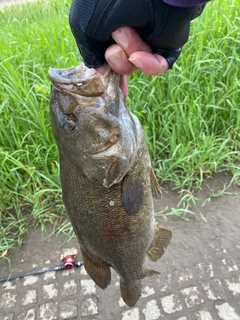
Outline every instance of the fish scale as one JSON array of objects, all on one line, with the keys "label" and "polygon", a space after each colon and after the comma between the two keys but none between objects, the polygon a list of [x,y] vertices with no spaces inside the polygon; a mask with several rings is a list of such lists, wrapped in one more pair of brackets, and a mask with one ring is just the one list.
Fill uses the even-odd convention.
[{"label": "fish scale", "polygon": [[135,305],[140,296],[142,287],[141,282],[144,277],[155,275],[160,273],[149,269],[145,266],[146,255],[155,262],[162,256],[171,239],[171,232],[159,227],[155,221],[153,205],[153,196],[160,197],[160,188],[153,171],[142,127],[137,117],[133,115],[125,104],[124,98],[119,86],[119,76],[109,69],[102,76],[92,69],[88,69],[83,64],[75,68],[65,69],[51,69],[49,74],[52,85],[50,109],[53,133],[59,150],[61,178],[63,200],[67,213],[80,244],[82,255],[86,270],[90,276],[100,288],[104,289],[111,283],[110,267],[114,269],[120,277],[120,289],[123,300],[130,306]]},{"label": "fish scale", "polygon": [[[113,185],[110,190],[93,182],[84,175],[79,168],[75,167],[66,160],[61,162],[61,180],[65,190],[71,190],[71,192],[63,192],[63,200],[74,229],[80,240],[79,241],[81,245],[101,260],[101,256],[105,256],[105,261],[112,265],[117,264],[112,260],[117,258],[116,253],[121,255],[120,259],[123,260],[122,250],[126,251],[126,247],[130,247],[129,248],[127,257],[131,257],[132,253],[137,252],[145,245],[147,251],[148,246],[144,241],[145,237],[149,237],[153,239],[153,235],[148,228],[144,227],[152,217],[150,216],[146,219],[139,219],[139,216],[131,216],[127,215],[121,202],[121,184]],[[109,226],[114,230],[114,241],[108,238]],[[109,206],[110,199],[114,199],[114,206]],[[142,236],[142,241],[139,241],[139,231]],[[145,260],[145,251],[142,255],[142,260]],[[95,236],[88,237],[92,232]],[[78,206],[81,202],[81,207]]]}]

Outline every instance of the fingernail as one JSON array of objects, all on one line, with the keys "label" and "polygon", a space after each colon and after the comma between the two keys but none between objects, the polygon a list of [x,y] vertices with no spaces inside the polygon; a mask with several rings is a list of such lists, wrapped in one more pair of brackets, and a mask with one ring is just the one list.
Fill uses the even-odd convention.
[{"label": "fingernail", "polygon": [[105,57],[107,61],[118,67],[122,65],[122,58],[120,53],[118,54],[111,54],[107,55],[106,53]]},{"label": "fingernail", "polygon": [[129,58],[128,60],[133,64],[139,69],[142,69],[143,67],[143,65],[141,61],[137,58]]},{"label": "fingernail", "polygon": [[129,43],[129,40],[127,35],[126,32],[121,29],[118,29],[112,33],[112,35],[113,39],[117,42],[116,43],[123,47],[128,47]]}]

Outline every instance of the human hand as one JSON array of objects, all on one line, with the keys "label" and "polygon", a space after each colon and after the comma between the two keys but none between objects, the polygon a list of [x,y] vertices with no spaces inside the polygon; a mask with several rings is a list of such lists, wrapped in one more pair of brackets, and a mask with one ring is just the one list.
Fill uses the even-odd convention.
[{"label": "human hand", "polygon": [[[70,25],[77,44],[84,61],[87,67],[101,70],[107,59],[113,70],[121,74],[129,74],[137,68],[150,75],[159,74],[163,71],[172,66],[178,57],[181,51],[181,47],[186,43],[189,34],[190,22],[199,10],[198,6],[192,7],[175,7],[167,4],[161,0],[73,0],[70,13]],[[120,79],[123,83],[124,78]]]},{"label": "human hand", "polygon": [[[111,45],[105,52],[105,58],[112,70],[121,75],[120,86],[125,96],[128,94],[128,89],[126,75],[129,75],[137,69],[141,70],[141,71],[147,75],[159,75],[170,67],[166,59],[161,56],[157,54],[152,53],[151,47],[145,42],[144,42],[136,31],[136,30],[130,27],[123,27],[115,30],[112,34],[112,38],[115,40],[116,44]],[[103,73],[105,69],[105,65],[101,67],[96,69],[101,73]]]}]

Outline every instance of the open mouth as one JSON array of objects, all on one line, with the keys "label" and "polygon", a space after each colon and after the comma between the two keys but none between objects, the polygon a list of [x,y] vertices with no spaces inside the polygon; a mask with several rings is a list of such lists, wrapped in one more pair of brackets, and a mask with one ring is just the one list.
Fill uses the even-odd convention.
[{"label": "open mouth", "polygon": [[76,67],[64,69],[52,68],[49,71],[49,77],[53,85],[60,91],[67,91],[79,95],[89,97],[96,97],[101,96],[104,92],[104,87],[103,80],[100,74],[96,70],[85,67],[84,64],[82,64]]}]

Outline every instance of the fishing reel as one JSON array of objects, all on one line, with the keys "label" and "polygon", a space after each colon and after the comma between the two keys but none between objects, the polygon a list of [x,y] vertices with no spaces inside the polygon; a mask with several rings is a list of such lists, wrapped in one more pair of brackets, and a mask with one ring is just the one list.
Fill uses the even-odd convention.
[{"label": "fishing reel", "polygon": [[76,262],[75,259],[75,258],[77,254],[77,249],[73,248],[69,249],[66,249],[64,250],[64,254],[61,255],[61,259],[63,262],[63,268],[66,270],[70,270],[74,268],[75,267],[79,267],[83,265],[83,262],[81,261]]},{"label": "fishing reel", "polygon": [[69,249],[65,249],[64,251],[64,254],[61,255],[61,259],[63,263],[64,264],[55,267],[51,267],[47,269],[45,269],[34,271],[28,273],[11,276],[6,277],[4,278],[0,278],[0,282],[8,281],[11,280],[25,277],[27,276],[40,274],[52,271],[66,270],[70,270],[74,268],[75,267],[79,267],[83,266],[83,261],[75,261],[75,258],[77,254],[77,250],[73,248]]}]

